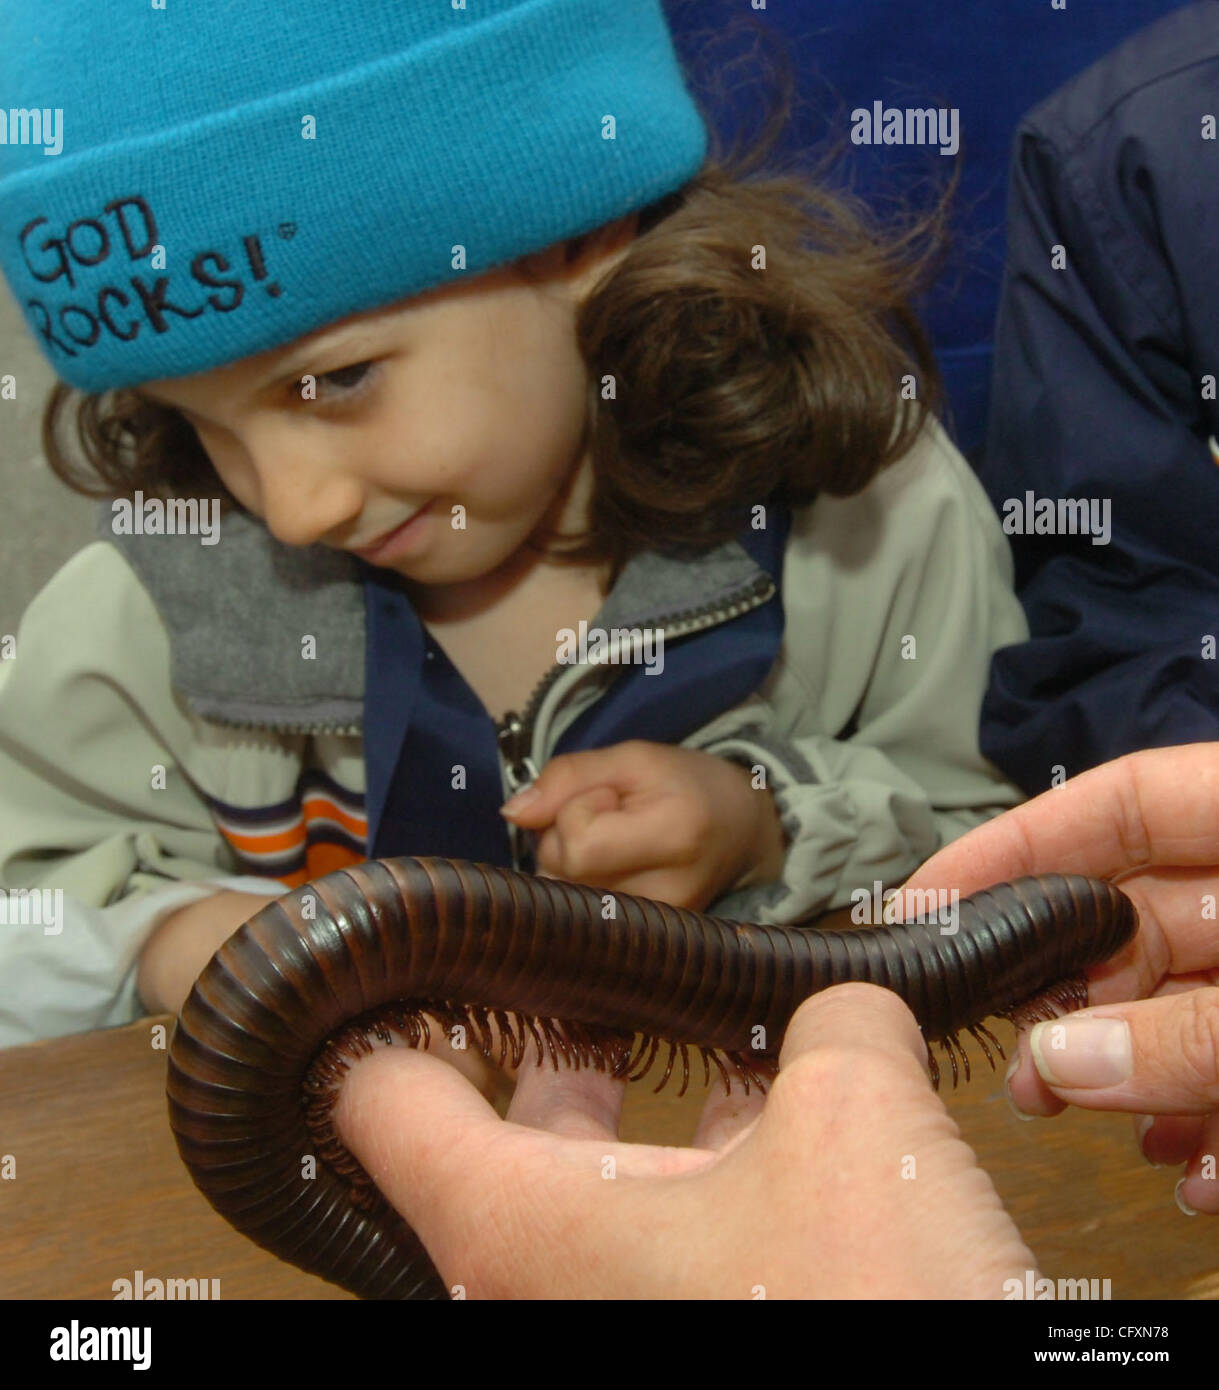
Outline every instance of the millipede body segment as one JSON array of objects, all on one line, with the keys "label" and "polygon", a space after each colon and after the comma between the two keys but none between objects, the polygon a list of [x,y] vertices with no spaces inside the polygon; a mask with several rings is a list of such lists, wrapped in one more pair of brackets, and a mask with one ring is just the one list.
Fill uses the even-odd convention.
[{"label": "millipede body segment", "polygon": [[970,1066],[956,1033],[968,1029],[990,1061],[1001,1046],[981,1021],[993,1014],[1023,1021],[1087,1003],[1083,971],[1115,954],[1134,934],[1138,922],[1131,900],[1107,881],[1057,875],[1017,879],[960,901],[950,926],[938,921],[844,930],[743,924],[635,897],[466,861],[407,857],[372,861],[319,878],[264,907],[224,944],[201,974],[179,1018],[169,1052],[168,1108],[179,1151],[197,1185],[230,1224],[281,1258],[369,1298],[444,1298],[448,1292],[420,1242],[339,1140],[330,1117],[348,1061],[372,1049],[368,1037],[422,1042],[428,1014],[450,1030],[459,1026],[484,1055],[519,1066],[527,1052],[637,1080],[665,1055],[664,1085],[680,1061],[685,1091],[693,1050],[708,1082],[714,1068],[727,1087],[730,1072],[762,1088],[774,1075],[787,1023],[805,997],[841,982],[866,981],[896,990],[956,1070]]}]

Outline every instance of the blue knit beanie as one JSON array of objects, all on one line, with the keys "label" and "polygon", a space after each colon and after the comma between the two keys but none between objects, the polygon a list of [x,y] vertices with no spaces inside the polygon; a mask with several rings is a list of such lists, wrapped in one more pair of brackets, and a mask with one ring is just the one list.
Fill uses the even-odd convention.
[{"label": "blue knit beanie", "polygon": [[282,345],[335,321],[498,266],[605,224],[679,187],[698,171],[706,155],[707,130],[685,86],[659,0],[407,0],[353,5],[340,0],[169,0],[107,5],[99,0],[0,0],[0,265],[31,329],[59,376],[88,393],[203,371]]}]

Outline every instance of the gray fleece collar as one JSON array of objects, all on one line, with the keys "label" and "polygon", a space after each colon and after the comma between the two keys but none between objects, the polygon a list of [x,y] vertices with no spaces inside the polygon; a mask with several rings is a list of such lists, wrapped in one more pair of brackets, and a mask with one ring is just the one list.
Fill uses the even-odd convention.
[{"label": "gray fleece collar", "polygon": [[[294,547],[278,542],[258,519],[236,509],[221,521],[219,544],[202,545],[200,535],[114,535],[110,503],[98,508],[95,534],[116,546],[149,592],[170,635],[172,684],[195,714],[228,723],[276,726],[362,726],[365,665],[364,565],[355,557],[327,546]],[[753,583],[762,571],[739,543],[732,539],[690,562],[651,552],[638,553],[628,561],[590,626],[608,628],[670,623],[678,615],[727,598]]]}]

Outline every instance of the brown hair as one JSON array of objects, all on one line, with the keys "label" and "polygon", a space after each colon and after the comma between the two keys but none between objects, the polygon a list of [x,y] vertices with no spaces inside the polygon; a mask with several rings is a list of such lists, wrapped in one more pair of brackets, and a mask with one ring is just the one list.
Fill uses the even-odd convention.
[{"label": "brown hair", "polygon": [[[929,284],[947,243],[947,213],[958,174],[927,213],[910,215],[883,234],[861,200],[820,180],[840,160],[844,135],[812,170],[753,177],[791,116],[791,69],[780,57],[781,95],[761,137],[748,152],[722,150],[718,130],[709,122],[709,158],[688,185],[642,209],[630,249],[588,296],[577,316],[577,338],[589,371],[588,444],[595,474],[588,531],[551,544],[546,552],[562,564],[610,562],[611,584],[631,554],[660,546],[677,552],[704,550],[738,534],[746,506],[765,501],[788,506],[805,505],[821,492],[842,497],[857,492],[906,452],[943,397],[939,373],[910,301]],[[76,392],[59,381],[45,406],[41,438],[50,467],[72,490],[105,499],[141,490],[147,496],[218,495],[222,512],[238,505],[216,474],[191,425],[175,410],[147,401],[131,388],[80,397],[75,406],[76,435],[86,462],[79,472],[59,445],[59,430]],[[902,378],[914,377],[918,399],[904,398]],[[605,377],[614,378],[613,399],[602,399]]]}]

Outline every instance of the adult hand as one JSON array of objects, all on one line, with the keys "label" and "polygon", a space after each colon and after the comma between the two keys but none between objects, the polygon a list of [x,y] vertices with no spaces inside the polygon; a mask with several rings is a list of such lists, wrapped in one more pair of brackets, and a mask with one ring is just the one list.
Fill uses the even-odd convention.
[{"label": "adult hand", "polygon": [[870,985],[846,984],[805,1001],[789,1025],[771,1092],[743,1129],[738,1099],[710,1101],[691,1149],[625,1144],[616,1138],[621,1083],[610,1101],[597,1073],[565,1072],[558,1078],[526,1064],[506,1122],[451,1068],[404,1047],[382,1048],[351,1066],[335,1112],[339,1133],[384,1194],[420,1236],[450,1289],[460,1285],[469,1298],[1001,1298],[1036,1265],[985,1173],[927,1080],[925,1042],[907,1006],[894,994]]},{"label": "adult hand", "polygon": [[978,828],[940,851],[910,878],[907,888],[957,888],[963,896],[1001,880],[1034,873],[1067,872],[1117,880],[1139,909],[1141,927],[1134,944],[1090,975],[1090,1008],[1055,1023],[1041,1023],[1021,1040],[1008,1085],[1015,1106],[1031,1115],[1057,1115],[1069,1103],[1092,1109],[1133,1111],[1144,1155],[1153,1163],[1188,1165],[1177,1190],[1178,1202],[1199,1212],[1219,1213],[1219,925],[1216,921],[1219,866],[1219,742],[1143,751],[1095,768]]},{"label": "adult hand", "polygon": [[556,756],[546,764],[533,786],[504,804],[503,813],[523,828],[539,831],[538,868],[540,873],[608,890],[625,892],[700,911],[731,889],[779,878],[785,853],[783,833],[771,792],[753,788],[747,768],[702,751],[633,739],[610,747]]}]

